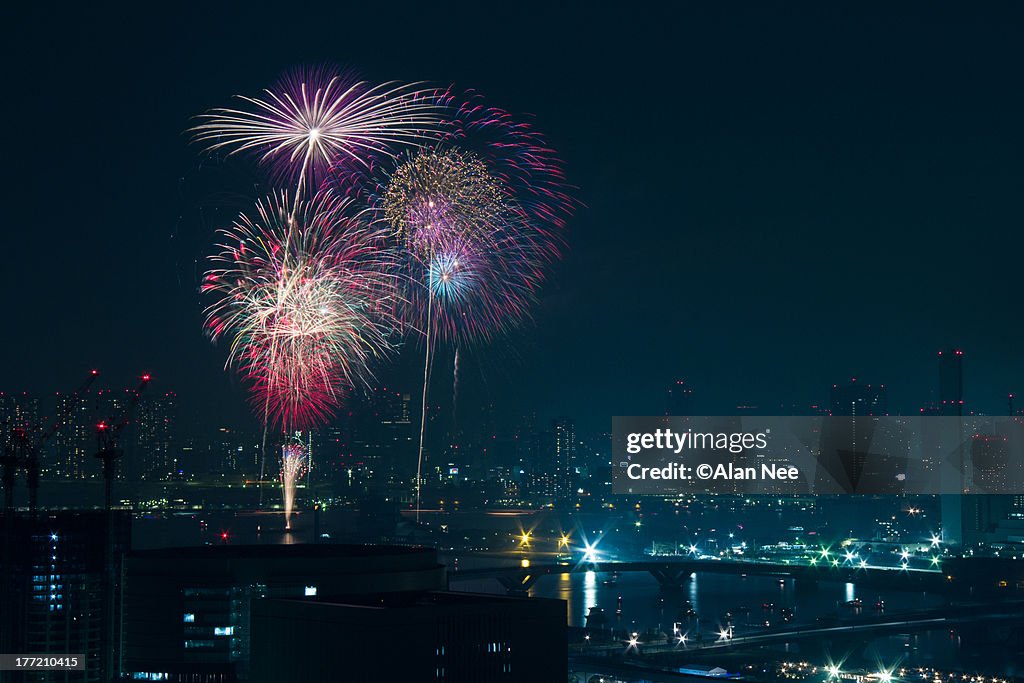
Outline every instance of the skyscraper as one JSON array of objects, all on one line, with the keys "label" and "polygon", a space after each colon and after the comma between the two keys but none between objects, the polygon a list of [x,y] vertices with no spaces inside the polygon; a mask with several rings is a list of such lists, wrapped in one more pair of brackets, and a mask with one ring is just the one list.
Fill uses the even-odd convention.
[{"label": "skyscraper", "polygon": [[666,416],[687,416],[691,414],[693,408],[692,404],[693,390],[684,379],[677,379],[669,385],[667,392]]},{"label": "skyscraper", "polygon": [[955,348],[945,351],[939,351],[939,397],[941,414],[948,416],[962,416],[964,402],[963,395],[963,351]]},{"label": "skyscraper", "polygon": [[881,416],[887,414],[887,391],[885,385],[875,385],[860,383],[853,377],[848,384],[841,385],[837,384],[832,386],[830,405],[830,414],[837,416]]},{"label": "skyscraper", "polygon": [[551,440],[555,465],[554,493],[556,500],[563,503],[571,500],[576,489],[577,480],[576,463],[576,442],[575,427],[573,421],[565,417],[560,417],[552,421]]},{"label": "skyscraper", "polygon": [[150,481],[166,481],[175,478],[179,470],[178,453],[174,446],[173,430],[175,419],[176,397],[174,393],[169,392],[158,396],[145,396],[139,399],[134,420],[134,444],[133,469],[139,479]]},{"label": "skyscraper", "polygon": [[58,420],[57,429],[44,456],[44,469],[47,476],[59,479],[84,479],[98,474],[98,469],[92,454],[96,451],[95,432],[96,419],[94,397],[91,393],[82,395],[59,395],[57,401],[57,410]]},{"label": "skyscraper", "polygon": [[[963,351],[956,348],[939,352],[939,414],[948,417],[961,417],[963,413]],[[979,515],[979,497],[971,496],[965,499],[963,495],[942,495],[941,502],[942,534],[944,543],[959,544],[972,540],[965,537],[965,525],[967,532],[966,536],[971,536],[970,528],[977,526],[972,520]],[[963,447],[963,437],[961,433],[956,446],[959,452],[958,462],[959,476],[958,489],[962,491],[967,487]]]}]

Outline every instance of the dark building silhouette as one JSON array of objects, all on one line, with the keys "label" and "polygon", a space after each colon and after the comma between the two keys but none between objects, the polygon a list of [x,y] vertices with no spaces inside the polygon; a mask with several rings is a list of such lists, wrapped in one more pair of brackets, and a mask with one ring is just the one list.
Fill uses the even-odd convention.
[{"label": "dark building silhouette", "polygon": [[951,416],[962,416],[964,403],[963,384],[963,351],[955,348],[945,351],[939,351],[939,406],[942,415]]},{"label": "dark building silhouette", "polygon": [[[113,513],[109,521],[113,534],[114,571],[108,574],[106,560],[108,517],[103,511],[64,511],[41,514],[35,517],[8,512],[0,517],[4,538],[0,545],[0,561],[4,584],[0,589],[0,653],[80,654],[85,656],[85,671],[53,673],[45,680],[67,680],[104,683],[115,678],[120,646],[116,615],[120,608],[120,559],[130,544],[131,518],[127,513]],[[10,672],[0,672],[0,682],[21,681]],[[104,603],[110,601],[114,613],[109,615]],[[108,638],[113,639],[109,646],[104,642]]]},{"label": "dark building silhouette", "polygon": [[[446,573],[433,548],[318,544],[314,545],[214,546],[133,552],[125,561],[124,616],[124,673],[132,680],[159,680],[174,683],[230,683],[234,681],[487,680],[565,681],[566,614],[564,602],[524,600],[445,593]],[[535,677],[541,662],[557,676]],[[444,666],[449,675],[437,679],[435,671]],[[542,634],[551,648],[534,640]],[[395,678],[378,672],[395,672]]]},{"label": "dark building silhouette", "polygon": [[442,681],[452,683],[478,683],[524,681],[532,683],[562,683],[568,676],[566,652],[567,638],[565,603],[561,601],[443,592],[432,592],[413,596],[397,595],[343,601],[331,599],[314,601],[271,599],[254,602],[253,617],[251,682],[268,683],[290,680],[314,683],[390,681]]},{"label": "dark building silhouette", "polygon": [[693,390],[684,379],[678,379],[670,384],[667,391],[667,402],[665,415],[670,416],[688,416],[692,414],[693,406]]},{"label": "dark building silhouette", "polygon": [[[982,528],[988,526],[985,520],[990,516],[985,510],[989,504],[979,496],[943,495],[941,501],[942,534],[944,543],[968,546],[979,542],[983,533]],[[963,350],[952,348],[938,353],[939,388],[938,415],[948,417],[962,417],[964,412]],[[953,449],[955,458],[953,475],[956,481],[946,483],[961,491],[969,490],[966,455],[964,447],[965,436],[960,430],[956,444],[943,445],[942,450]]]}]

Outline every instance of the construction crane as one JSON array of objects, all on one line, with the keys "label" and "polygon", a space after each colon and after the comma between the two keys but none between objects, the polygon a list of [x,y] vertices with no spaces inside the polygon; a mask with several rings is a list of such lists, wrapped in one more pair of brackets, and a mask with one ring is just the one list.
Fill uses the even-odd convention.
[{"label": "construction crane", "polygon": [[102,584],[103,601],[102,606],[101,654],[103,665],[102,670],[109,673],[114,670],[114,657],[116,600],[115,596],[116,554],[114,534],[114,515],[112,507],[112,488],[117,460],[124,454],[118,444],[121,433],[129,423],[142,394],[151,379],[150,374],[143,374],[129,401],[122,410],[119,419],[101,420],[96,427],[98,451],[94,456],[101,460],[103,466],[106,526],[104,560],[105,569]]},{"label": "construction crane", "polygon": [[[40,476],[40,465],[39,456],[48,441],[68,419],[74,402],[66,401],[63,407],[58,413],[52,425],[45,431],[41,431],[38,425],[16,425],[10,428],[10,437],[0,458],[0,464],[3,468],[2,479],[5,492],[4,510],[13,510],[14,502],[14,486],[17,468],[25,468],[29,497],[30,512],[34,514],[37,505]],[[71,398],[76,398],[87,390],[99,375],[99,371],[94,369],[89,372],[84,382],[71,394]],[[33,431],[40,432],[33,435]]]},{"label": "construction crane", "polygon": [[119,445],[120,434],[129,423],[143,391],[149,383],[151,378],[150,374],[143,374],[130,399],[122,411],[119,420],[101,420],[97,425],[96,429],[98,450],[95,456],[102,461],[105,486],[105,510],[110,511],[112,507],[112,485],[115,473],[115,465],[117,460],[122,457],[123,451]]}]

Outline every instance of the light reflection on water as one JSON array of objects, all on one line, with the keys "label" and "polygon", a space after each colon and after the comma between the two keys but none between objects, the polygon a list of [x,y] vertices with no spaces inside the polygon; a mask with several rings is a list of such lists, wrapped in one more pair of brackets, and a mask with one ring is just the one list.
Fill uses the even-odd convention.
[{"label": "light reflection on water", "polygon": [[589,614],[592,607],[597,606],[597,584],[596,573],[592,571],[587,571],[584,576],[583,584],[584,588],[583,591],[583,606],[582,613],[584,617]]}]

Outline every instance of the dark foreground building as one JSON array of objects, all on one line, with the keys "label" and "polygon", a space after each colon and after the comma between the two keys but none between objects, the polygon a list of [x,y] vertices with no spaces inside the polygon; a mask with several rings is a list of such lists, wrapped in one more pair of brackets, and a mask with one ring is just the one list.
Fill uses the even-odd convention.
[{"label": "dark foreground building", "polygon": [[84,654],[84,670],[30,673],[0,672],[0,683],[42,680],[106,683],[115,677],[119,650],[118,622],[121,558],[130,543],[130,515],[121,512],[85,511],[41,512],[35,515],[8,512],[0,515],[0,578],[0,653]]},{"label": "dark foreground building", "polygon": [[[437,562],[436,551],[428,548],[320,544],[312,545],[213,546],[133,552],[125,561],[124,600],[124,677],[129,680],[149,680],[176,683],[232,683],[236,681],[402,680],[397,671],[416,672],[403,680],[476,681],[566,680],[566,616],[564,603],[446,593],[445,567]],[[552,676],[522,675],[535,670],[542,659]],[[538,651],[540,635],[551,649]],[[381,677],[382,667],[396,672]]]},{"label": "dark foreground building", "polygon": [[561,683],[567,680],[567,639],[565,603],[561,601],[435,591],[412,599],[354,601],[347,603],[336,601],[262,600],[253,606],[251,682],[270,683],[291,680],[313,683],[399,681],[462,683],[518,682]]}]

